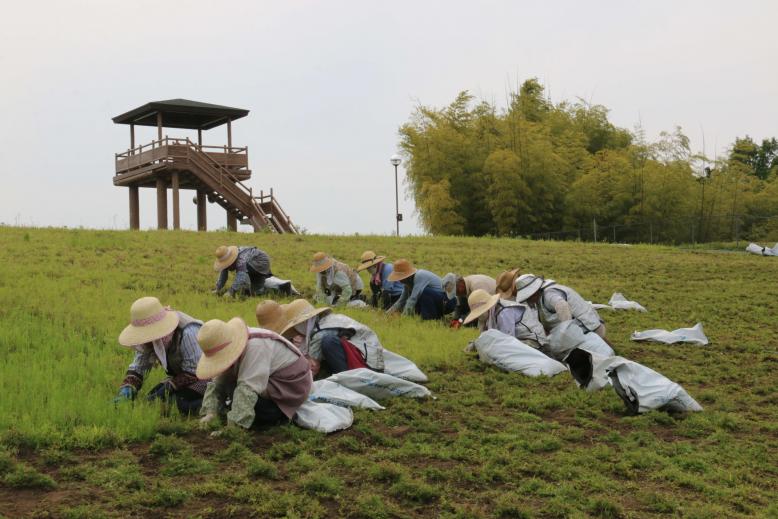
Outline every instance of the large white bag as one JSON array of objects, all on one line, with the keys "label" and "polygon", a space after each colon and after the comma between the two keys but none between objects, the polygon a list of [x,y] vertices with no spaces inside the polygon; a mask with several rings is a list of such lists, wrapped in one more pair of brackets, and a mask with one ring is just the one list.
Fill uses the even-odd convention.
[{"label": "large white bag", "polygon": [[327,403],[319,403],[307,400],[297,411],[294,417],[294,422],[299,426],[306,429],[310,429],[325,433],[329,433],[348,428],[353,424],[353,413],[350,408]]},{"label": "large white bag", "polygon": [[326,379],[314,381],[309,397],[311,401],[328,403],[344,407],[355,407],[378,410],[386,409],[370,398],[330,380]]},{"label": "large white bag", "polygon": [[707,345],[709,341],[705,335],[702,327],[702,323],[697,323],[693,328],[682,328],[670,331],[659,329],[652,329],[640,332],[638,331],[633,332],[630,340],[637,341],[650,341],[671,344],[679,342],[686,342]]},{"label": "large white bag", "polygon": [[625,310],[636,310],[642,312],[647,312],[646,308],[634,301],[627,300],[622,293],[614,292],[608,304],[591,304],[596,309]]},{"label": "large white bag", "polygon": [[374,399],[379,400],[392,397],[424,398],[431,396],[431,392],[425,387],[410,381],[393,376],[386,373],[377,372],[366,368],[359,368],[341,372],[331,376],[327,379]]},{"label": "large white bag", "polygon": [[702,407],[678,384],[655,371],[643,365],[618,356],[606,357],[580,349],[574,349],[568,356],[567,360],[571,373],[579,386],[593,392],[610,384],[632,413],[642,413],[655,409],[677,412],[690,411],[701,411]]},{"label": "large white bag", "polygon": [[397,377],[419,383],[424,383],[428,381],[428,376],[419,369],[415,363],[404,357],[388,350],[383,349],[384,361],[384,372]]},{"label": "large white bag", "polygon": [[272,276],[265,279],[265,286],[266,288],[284,293],[288,293],[291,295],[300,295],[299,291],[295,288],[290,280],[281,279],[275,276]]},{"label": "large white bag", "polygon": [[778,256],[778,243],[776,243],[772,249],[767,247],[763,247],[755,243],[751,243],[746,247],[746,251],[753,254],[765,256]]},{"label": "large white bag", "polygon": [[572,320],[563,322],[556,326],[548,336],[549,344],[545,348],[546,352],[553,358],[565,362],[566,357],[573,349],[578,348],[586,350],[600,355],[604,357],[609,357],[616,354],[613,350],[600,336],[593,332],[586,332],[580,327],[576,321]]},{"label": "large white bag", "polygon": [[520,372],[528,376],[536,377],[541,375],[552,376],[567,370],[566,366],[541,352],[523,343],[514,337],[506,334],[496,329],[491,329],[482,333],[476,340],[474,344],[481,361],[495,366],[505,371],[514,372]]}]

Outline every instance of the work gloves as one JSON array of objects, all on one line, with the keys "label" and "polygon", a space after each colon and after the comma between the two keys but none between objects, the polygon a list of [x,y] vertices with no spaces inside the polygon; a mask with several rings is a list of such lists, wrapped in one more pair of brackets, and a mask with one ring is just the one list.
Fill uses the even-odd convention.
[{"label": "work gloves", "polygon": [[137,390],[133,387],[128,385],[123,385],[125,386],[120,387],[119,391],[117,395],[113,400],[114,404],[119,404],[126,401],[130,401],[134,400],[137,394]]}]

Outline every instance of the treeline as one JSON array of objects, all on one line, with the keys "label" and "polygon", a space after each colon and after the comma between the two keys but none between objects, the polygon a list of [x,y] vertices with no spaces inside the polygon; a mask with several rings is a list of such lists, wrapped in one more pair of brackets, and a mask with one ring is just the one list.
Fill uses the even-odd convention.
[{"label": "treeline", "polygon": [[735,141],[727,157],[715,160],[691,152],[688,138],[679,129],[662,133],[658,142],[647,142],[641,128],[631,131],[612,125],[605,107],[580,101],[551,104],[538,80],[530,79],[510,99],[504,110],[462,91],[450,105],[441,109],[419,106],[400,131],[408,178],[424,227],[432,234],[523,236],[544,234],[574,236],[595,226],[618,230],[617,241],[654,241],[675,242],[729,240],[737,238],[778,239],[778,217],[778,196],[778,143],[774,138],[758,144],[748,137]]}]

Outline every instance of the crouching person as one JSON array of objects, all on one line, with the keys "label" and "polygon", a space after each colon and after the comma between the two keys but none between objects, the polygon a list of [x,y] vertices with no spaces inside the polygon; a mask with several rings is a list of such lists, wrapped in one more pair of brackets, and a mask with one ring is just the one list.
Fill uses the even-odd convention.
[{"label": "crouching person", "polygon": [[604,323],[595,308],[571,288],[531,274],[526,274],[519,277],[516,282],[517,293],[516,301],[520,303],[524,302],[536,311],[547,333],[551,333],[553,329],[563,322],[573,320],[584,329],[585,333],[594,332],[607,342]]},{"label": "crouching person", "polygon": [[219,272],[214,293],[221,294],[226,286],[230,271],[235,271],[235,278],[231,286],[224,292],[225,296],[233,297],[237,295],[251,296],[265,293],[265,281],[272,276],[269,256],[263,251],[254,247],[220,246],[215,251],[216,259],[214,263],[214,271]]},{"label": "crouching person", "polygon": [[156,297],[143,297],[133,303],[130,310],[131,322],[121,333],[118,340],[122,346],[134,348],[136,352],[134,358],[127,371],[115,401],[134,400],[141,388],[148,373],[155,364],[159,363],[169,376],[149,391],[147,399],[174,402],[181,414],[196,414],[199,410],[207,382],[197,379],[196,370],[201,354],[196,338],[202,322],[182,313],[163,306]]},{"label": "crouching person", "polygon": [[306,300],[298,299],[284,306],[284,323],[281,333],[299,347],[303,353],[309,360],[314,377],[318,373],[323,363],[326,370],[332,374],[356,368],[367,368],[377,371],[384,371],[383,347],[374,331],[363,324],[345,315],[332,313],[330,308],[315,308]]},{"label": "crouching person", "polygon": [[206,424],[226,414],[228,426],[235,425],[248,429],[254,427],[279,424],[291,420],[299,407],[307,400],[312,384],[312,377],[307,360],[295,346],[275,332],[259,328],[249,328],[242,319],[235,317],[228,322],[212,320],[205,323],[198,334],[197,339],[203,353],[197,366],[197,376],[202,379],[213,379],[206,389],[200,413],[202,424]]},{"label": "crouching person", "polygon": [[387,277],[389,281],[400,281],[403,285],[403,291],[399,299],[389,308],[388,313],[401,312],[405,315],[419,315],[422,320],[432,320],[441,318],[455,309],[456,299],[449,299],[443,289],[440,277],[429,271],[415,268],[411,262],[404,259],[395,261],[393,273]]},{"label": "crouching person", "polygon": [[531,347],[542,351],[548,346],[548,340],[545,331],[536,314],[532,309],[525,305],[517,302],[501,298],[499,294],[491,295],[484,290],[478,289],[471,293],[468,299],[470,313],[464,320],[465,325],[471,322],[478,321],[478,326],[481,331],[496,329],[503,333],[512,336]]}]

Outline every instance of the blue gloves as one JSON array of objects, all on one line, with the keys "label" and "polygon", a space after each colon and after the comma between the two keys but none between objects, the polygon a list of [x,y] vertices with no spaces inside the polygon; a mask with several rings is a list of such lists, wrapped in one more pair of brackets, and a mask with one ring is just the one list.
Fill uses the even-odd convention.
[{"label": "blue gloves", "polygon": [[127,385],[120,387],[119,391],[117,395],[113,400],[114,404],[118,404],[126,401],[130,401],[134,400],[137,393],[134,387]]}]

